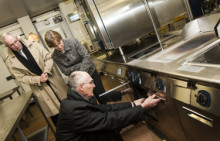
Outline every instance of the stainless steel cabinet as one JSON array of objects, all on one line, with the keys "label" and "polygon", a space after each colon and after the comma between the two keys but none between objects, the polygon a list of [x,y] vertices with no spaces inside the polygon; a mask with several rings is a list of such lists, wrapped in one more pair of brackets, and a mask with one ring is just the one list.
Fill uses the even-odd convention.
[{"label": "stainless steel cabinet", "polygon": [[180,118],[186,137],[188,141],[219,141],[220,137],[219,130],[220,132],[220,118],[212,114],[208,113],[196,108],[189,105],[187,105],[181,102],[177,101],[177,104],[176,104],[179,114]]},{"label": "stainless steel cabinet", "polygon": [[[154,31],[153,27],[150,20],[146,10],[144,2],[141,0],[81,0],[74,0],[77,7],[81,17],[84,23],[85,27],[90,35],[91,41],[100,43],[101,39],[105,45],[107,49],[113,49],[121,46],[143,35]],[[157,19],[155,14],[154,17],[159,28],[159,23]]]}]

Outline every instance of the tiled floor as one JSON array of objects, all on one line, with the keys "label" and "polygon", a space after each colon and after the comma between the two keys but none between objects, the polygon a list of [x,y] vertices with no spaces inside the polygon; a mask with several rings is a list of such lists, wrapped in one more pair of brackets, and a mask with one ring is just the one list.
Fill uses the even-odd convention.
[{"label": "tiled floor", "polygon": [[153,132],[148,129],[144,123],[141,122],[135,125],[132,125],[124,129],[123,129],[121,133],[124,140],[125,141],[160,141],[162,140],[158,138]]},{"label": "tiled floor", "polygon": [[[132,125],[125,128],[121,131],[124,141],[160,141],[160,139],[152,132],[142,123],[141,122],[136,125]],[[40,112],[36,105],[35,104],[30,106],[30,110],[33,115],[33,118],[29,113],[28,116],[27,115],[26,120],[21,123],[21,127],[25,135],[27,136],[40,129],[46,126],[47,126],[46,122]],[[102,78],[103,84],[106,90],[108,90],[120,84],[119,83],[119,82],[115,80],[110,79],[112,78],[102,76]],[[124,95],[122,99],[122,101],[131,101],[132,99],[133,98],[129,95]],[[54,141],[55,139],[54,134],[53,136],[52,132],[49,132],[48,140],[50,141]],[[17,134],[15,134],[15,139],[16,137],[18,141],[19,140]],[[123,89],[127,88],[125,87],[121,88]],[[13,141],[13,139],[10,140]]]},{"label": "tiled floor", "polygon": [[[42,128],[47,126],[47,124],[42,115],[40,111],[36,105],[37,104],[34,104],[30,106],[30,112],[34,115],[32,116],[29,112],[25,118],[25,120],[20,123],[20,126],[22,130],[25,135],[26,136],[27,136],[33,133]],[[49,132],[48,141],[55,141],[55,138],[52,132],[49,129]],[[17,140],[19,140],[19,138],[17,134],[14,135]],[[55,129],[55,128],[50,119],[49,120],[50,122],[54,129]],[[13,141],[13,139],[10,140]]]}]

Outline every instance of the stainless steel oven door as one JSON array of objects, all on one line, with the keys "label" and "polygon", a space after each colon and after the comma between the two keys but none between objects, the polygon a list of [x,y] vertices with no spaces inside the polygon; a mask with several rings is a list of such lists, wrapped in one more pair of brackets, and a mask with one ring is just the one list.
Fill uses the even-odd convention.
[{"label": "stainless steel oven door", "polygon": [[182,127],[177,110],[175,106],[175,100],[171,98],[167,97],[165,102],[162,102],[158,104],[158,106],[153,109],[152,108],[150,112],[149,110],[147,115],[146,122],[150,127],[151,127],[157,131],[157,130],[165,136],[168,140],[175,141],[186,141],[186,140]]},{"label": "stainless steel oven door", "polygon": [[[175,141],[186,141],[186,140],[181,124],[177,110],[175,106],[175,99],[171,98],[173,90],[171,88],[172,80],[162,76],[158,75],[150,75],[154,77],[149,77],[149,78],[145,80],[151,80],[151,81],[146,81],[143,86],[152,84],[153,80],[153,86],[151,87],[154,92],[158,92],[163,93],[166,99],[165,101],[162,101],[155,107],[146,111],[146,123],[157,132],[157,131],[168,140]],[[142,78],[143,80],[144,82],[144,78]]]},{"label": "stainless steel oven door", "polygon": [[205,141],[209,140],[210,141],[218,141],[220,138],[220,133],[219,135],[220,127],[220,118],[212,114],[208,113],[204,111],[191,106],[178,101],[176,102],[177,110],[178,110],[181,122],[184,129],[185,134],[188,141]]}]

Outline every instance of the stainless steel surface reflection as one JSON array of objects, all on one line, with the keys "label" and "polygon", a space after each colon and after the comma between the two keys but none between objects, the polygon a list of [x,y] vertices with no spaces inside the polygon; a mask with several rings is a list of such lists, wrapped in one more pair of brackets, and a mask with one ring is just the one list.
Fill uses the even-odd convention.
[{"label": "stainless steel surface reflection", "polygon": [[175,17],[177,17],[182,14],[186,13],[186,11],[184,5],[183,0],[165,0],[167,1],[163,0],[150,0],[149,2],[150,6],[152,4],[154,8],[159,21],[160,25],[164,25],[170,22],[172,22]]},{"label": "stainless steel surface reflection", "polygon": [[[214,140],[219,139],[220,119],[219,106],[220,94],[219,96],[220,88],[220,81],[219,68],[203,67],[198,67],[192,66],[189,64],[209,65],[212,63],[219,67],[220,59],[219,55],[220,51],[220,39],[216,38],[214,31],[213,31],[216,19],[219,19],[219,13],[218,15],[203,18],[191,22],[185,26],[181,34],[182,36],[182,40],[177,40],[177,42],[168,46],[163,51],[155,53],[150,56],[144,57],[138,56],[129,62],[125,63],[119,62],[115,55],[110,56],[113,58],[107,57],[101,59],[102,63],[106,65],[103,70],[110,73],[115,73],[119,65],[124,67],[126,71],[125,79],[130,80],[135,91],[137,91],[137,95],[133,95],[135,99],[142,97],[140,96],[146,97],[146,91],[151,90],[162,93],[166,95],[166,101],[162,101],[158,106],[149,110],[147,116],[147,124],[156,132],[162,135],[165,139],[175,141],[191,141]],[[183,64],[186,59],[189,65],[185,65]],[[144,52],[144,49],[137,52],[140,53]],[[108,67],[110,63],[115,69],[112,67]],[[208,20],[206,23],[204,19]],[[104,69],[106,68],[113,68],[111,69]]]},{"label": "stainless steel surface reflection", "polygon": [[[75,0],[76,5],[79,11],[85,11],[80,13],[84,13],[85,18],[82,18],[88,31],[93,31],[93,33],[97,33],[96,35],[100,37],[96,40],[102,40],[104,45],[109,49],[117,48],[146,34],[154,31],[153,27],[150,20],[144,4],[142,0],[85,0],[79,1],[81,0]],[[157,26],[159,28],[159,23],[156,16],[154,11],[154,19]],[[91,26],[87,25],[91,23]],[[83,17],[82,14],[79,16]],[[88,29],[91,28],[93,29]]]},{"label": "stainless steel surface reflection", "polygon": [[97,10],[101,18],[101,20],[108,35],[114,47],[118,47],[121,46],[134,39],[140,37],[140,36],[153,31],[153,29],[152,25],[148,16],[143,2],[139,0],[104,0],[106,1],[100,0],[95,0],[94,2],[97,8]]},{"label": "stainless steel surface reflection", "polygon": [[200,34],[200,35],[193,38],[193,40],[189,40],[183,41],[179,43],[172,46],[166,50],[157,54],[154,55],[147,59],[148,61],[153,62],[158,62],[169,63],[176,60],[181,57],[189,53],[193,50],[194,50],[204,44],[211,40],[215,37],[215,34],[213,33],[208,33],[206,34]]},{"label": "stainless steel surface reflection", "polygon": [[[84,25],[90,37],[94,44],[98,44],[100,47],[103,42],[103,48],[104,46],[108,49],[112,49],[117,48],[126,44],[142,36],[152,32],[154,30],[143,0],[74,0],[75,3],[80,14],[80,16],[84,23]],[[171,0],[162,1],[160,0],[148,0],[148,2],[151,14],[156,27],[159,27],[172,21],[176,17],[186,12],[185,11],[183,4],[181,0],[175,0],[175,2]]]},{"label": "stainless steel surface reflection", "polygon": [[209,64],[213,64],[220,65],[220,54],[219,56],[220,52],[220,44],[218,43],[212,47],[205,52],[201,53],[200,56],[199,56],[193,60],[192,59],[192,63],[196,62],[195,63]]},{"label": "stainless steel surface reflection", "polygon": [[202,33],[208,32],[212,32],[213,31],[216,24],[217,23],[219,18],[220,18],[220,14],[218,13],[219,14],[214,14],[209,16],[205,16],[194,20],[186,24],[183,29],[181,34],[182,38],[182,40],[187,40],[193,38],[193,37],[198,35]]},{"label": "stainless steel surface reflection", "polygon": [[220,51],[220,39],[219,39],[215,41],[206,46],[197,52],[193,54],[188,57],[186,62],[183,63],[185,64],[194,65],[198,66],[202,66],[215,67],[220,68],[220,55],[219,57]]}]

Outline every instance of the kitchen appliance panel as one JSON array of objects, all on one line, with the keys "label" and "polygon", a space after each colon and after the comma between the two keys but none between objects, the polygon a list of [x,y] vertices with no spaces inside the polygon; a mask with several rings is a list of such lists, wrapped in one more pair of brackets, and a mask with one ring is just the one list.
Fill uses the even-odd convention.
[{"label": "kitchen appliance panel", "polygon": [[143,88],[150,89],[154,90],[153,89],[154,85],[154,79],[151,75],[150,73],[146,72],[141,72],[141,78],[142,82],[141,80],[142,84],[141,82]]},{"label": "kitchen appliance panel", "polygon": [[161,26],[174,21],[173,20],[173,19],[181,15],[186,13],[185,7],[183,1],[181,0],[174,0],[176,1],[170,0],[163,1],[161,0],[149,0],[150,5],[152,2],[152,4],[154,8],[160,24]]},{"label": "kitchen appliance panel", "polygon": [[139,0],[104,0],[95,0],[94,2],[102,22],[107,33],[114,47],[116,48],[125,44],[145,34],[153,31],[154,30],[144,5],[143,1]]},{"label": "kitchen appliance panel", "polygon": [[196,107],[205,111],[213,114],[220,117],[220,92],[219,94],[220,89],[218,88],[207,86],[196,84],[196,88],[198,89],[192,90],[191,101],[191,105]]},{"label": "kitchen appliance panel", "polygon": [[154,90],[156,91],[167,95],[170,94],[170,82],[169,78],[168,80],[166,76],[156,75],[154,79]]},{"label": "kitchen appliance panel", "polygon": [[187,82],[185,81],[183,81],[175,79],[169,78],[171,83],[170,90],[170,96],[175,99],[185,103],[188,104],[190,104],[191,93],[191,89],[187,87]]},{"label": "kitchen appliance panel", "polygon": [[164,138],[171,141],[186,141],[186,138],[184,133],[182,127],[177,110],[175,104],[175,100],[169,97],[166,97],[167,100],[160,103],[154,108],[150,110],[152,111],[148,111],[148,114],[146,122],[147,124],[158,132],[158,131],[163,134],[163,138]]},{"label": "kitchen appliance panel", "polygon": [[220,131],[220,118],[212,114],[210,114],[201,110],[191,106],[178,101],[177,100],[176,105],[177,109],[179,113],[179,115],[185,134],[188,141],[208,141],[206,140],[213,141],[218,141],[220,137],[219,131]]}]

